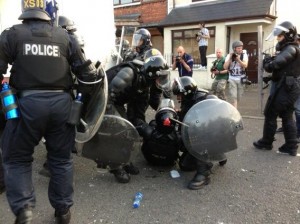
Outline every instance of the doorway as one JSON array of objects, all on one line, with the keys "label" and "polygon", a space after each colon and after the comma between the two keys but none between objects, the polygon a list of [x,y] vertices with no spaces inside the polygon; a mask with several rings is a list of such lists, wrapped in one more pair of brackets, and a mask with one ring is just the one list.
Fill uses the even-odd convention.
[{"label": "doorway", "polygon": [[258,33],[256,32],[252,32],[254,33],[241,33],[240,35],[240,39],[244,44],[244,49],[247,50],[248,58],[248,67],[246,71],[247,71],[248,79],[254,83],[257,83],[258,65]]}]

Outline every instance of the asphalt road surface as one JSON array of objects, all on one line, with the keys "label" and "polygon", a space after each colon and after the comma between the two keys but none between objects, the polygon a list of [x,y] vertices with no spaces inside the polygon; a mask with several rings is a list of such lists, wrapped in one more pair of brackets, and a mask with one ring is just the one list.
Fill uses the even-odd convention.
[{"label": "asphalt road surface", "polygon": [[[74,182],[75,189],[74,202],[72,209],[72,224],[108,223],[113,224],[221,224],[295,224],[300,223],[300,156],[294,157],[277,153],[277,149],[284,143],[283,135],[277,133],[273,151],[261,151],[253,148],[252,142],[262,136],[263,118],[246,116],[243,118],[244,130],[240,131],[237,138],[238,146],[237,150],[227,153],[228,163],[222,168],[215,162],[212,170],[211,183],[199,190],[189,190],[186,186],[193,176],[195,172],[182,172],[176,166],[165,168],[148,166],[140,152],[135,159],[135,163],[140,169],[140,174],[132,177],[131,182],[127,184],[121,184],[116,182],[113,175],[96,168],[96,164],[92,161],[79,156],[74,156],[75,175]],[[33,167],[33,178],[37,200],[33,223],[40,224],[54,223],[53,209],[50,205],[47,194],[48,178],[38,174],[45,159],[45,150],[42,143],[36,149]],[[3,193],[0,197],[0,224],[14,223],[14,217],[9,208],[5,195]],[[132,208],[133,196],[140,190],[144,195],[141,205],[137,210]],[[172,169],[178,169],[180,177],[174,179],[169,175]],[[223,144],[217,140],[215,144]]]}]

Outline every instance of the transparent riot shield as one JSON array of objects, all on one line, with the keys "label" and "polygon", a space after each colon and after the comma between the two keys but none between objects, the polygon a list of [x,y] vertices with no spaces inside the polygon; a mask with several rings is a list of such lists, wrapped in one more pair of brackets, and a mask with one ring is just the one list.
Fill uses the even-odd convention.
[{"label": "transparent riot shield", "polygon": [[92,139],[84,144],[82,148],[82,156],[89,159],[96,161],[98,165],[107,166],[112,166],[125,164],[133,160],[137,154],[141,146],[141,141],[138,133],[135,127],[127,120],[119,116],[113,115],[109,115],[105,114],[102,121],[101,125],[97,132]]},{"label": "transparent riot shield", "polygon": [[100,82],[91,86],[93,89],[88,105],[84,105],[85,109],[84,115],[83,116],[80,121],[80,123],[76,128],[76,137],[75,139],[77,143],[84,143],[88,141],[95,135],[101,124],[106,108],[108,97],[108,83],[106,74],[103,70],[102,72],[106,75],[103,78],[103,82]]},{"label": "transparent riot shield", "polygon": [[207,158],[210,159],[217,158],[218,156],[230,151],[237,149],[236,137],[238,132],[243,129],[242,119],[237,109],[227,102],[219,99],[207,99],[196,104],[192,107],[190,109],[185,116],[183,122],[186,125],[182,125],[181,133],[183,142],[188,151],[194,156],[199,159]]}]

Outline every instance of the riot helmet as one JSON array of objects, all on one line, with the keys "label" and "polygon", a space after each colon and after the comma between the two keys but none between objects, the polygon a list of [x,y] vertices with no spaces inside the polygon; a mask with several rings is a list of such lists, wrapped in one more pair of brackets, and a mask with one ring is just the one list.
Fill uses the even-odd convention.
[{"label": "riot helmet", "polygon": [[74,21],[73,21],[70,19],[64,16],[59,16],[58,21],[58,25],[64,29],[65,29],[69,32],[76,32],[77,29],[75,24]]},{"label": "riot helmet", "polygon": [[132,47],[139,53],[143,53],[147,48],[152,47],[151,39],[151,35],[149,31],[147,29],[141,28],[143,29],[139,29],[136,31],[135,32],[132,39]]},{"label": "riot helmet", "polygon": [[275,39],[274,38],[280,35],[282,35],[286,38],[281,42],[293,42],[296,40],[297,36],[297,30],[295,26],[290,22],[288,21],[286,21],[279,24],[280,25],[275,26],[271,33],[270,33],[266,39],[267,41],[271,41]]},{"label": "riot helmet", "polygon": [[169,134],[175,131],[176,122],[173,120],[177,120],[178,118],[177,114],[175,110],[175,106],[173,100],[169,99],[162,99],[159,107],[157,112],[155,116],[156,125],[157,129],[160,133],[167,134]]},{"label": "riot helmet", "polygon": [[187,76],[185,76],[178,78],[179,77],[175,78],[175,79],[172,86],[172,90],[174,95],[181,95],[181,94],[185,96],[186,97],[192,97],[197,90],[198,90],[196,81],[191,77]]},{"label": "riot helmet", "polygon": [[166,61],[161,54],[159,50],[153,48],[153,49],[148,50],[145,52],[144,59],[145,61],[143,67],[143,73],[145,76],[146,80],[151,82],[151,80],[155,81],[157,87],[162,90],[165,91],[169,91],[170,89],[170,73],[168,70],[168,66]]},{"label": "riot helmet", "polygon": [[46,12],[47,2],[46,0],[29,0],[31,1],[26,0],[22,0],[21,6],[22,12],[18,19],[20,20],[31,19],[38,19],[48,21],[52,20],[51,19],[51,18],[47,11]]}]

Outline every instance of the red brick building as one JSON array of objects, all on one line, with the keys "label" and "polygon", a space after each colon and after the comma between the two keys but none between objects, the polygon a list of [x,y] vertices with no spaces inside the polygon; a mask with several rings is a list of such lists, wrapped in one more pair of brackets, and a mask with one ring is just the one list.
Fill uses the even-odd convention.
[{"label": "red brick building", "polygon": [[123,26],[130,27],[125,34],[127,39],[131,40],[132,34],[134,29],[145,28],[149,30],[151,34],[152,38],[151,38],[153,46],[159,50],[160,50],[163,55],[163,29],[158,27],[159,23],[166,17],[167,13],[167,0],[114,0],[114,8],[115,24],[117,28],[121,28]]}]

